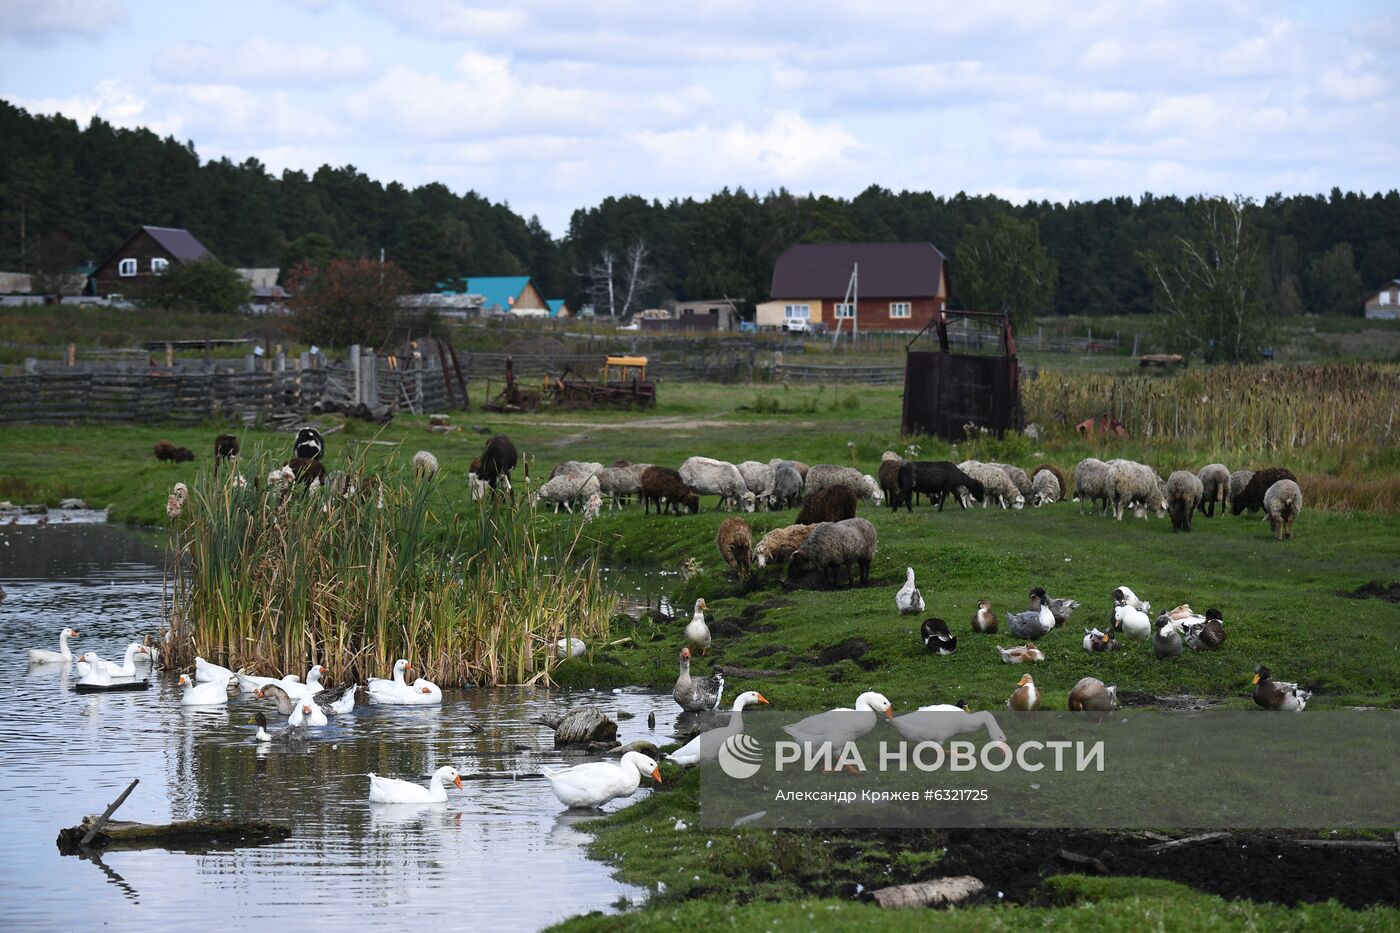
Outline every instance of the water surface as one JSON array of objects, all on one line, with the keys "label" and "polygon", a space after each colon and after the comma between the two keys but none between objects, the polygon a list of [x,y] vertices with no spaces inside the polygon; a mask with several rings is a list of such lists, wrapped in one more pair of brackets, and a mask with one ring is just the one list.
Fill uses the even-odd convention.
[{"label": "water surface", "polygon": [[[166,930],[292,920],[305,929],[530,929],[646,893],[611,879],[607,866],[585,859],[582,836],[538,774],[540,766],[579,762],[552,749],[550,730],[527,722],[540,712],[588,702],[635,717],[619,720],[621,739],[670,740],[678,709],[670,699],[638,691],[594,693],[519,689],[448,690],[442,709],[357,708],[328,727],[301,753],[258,749],[248,719],[267,705],[236,696],[225,709],[180,708],[172,676],[157,673],[146,693],[74,695],[70,675],[57,668],[27,666],[27,647],[56,647],[56,632],[68,625],[83,632],[75,645],[119,660],[127,643],[161,626],[161,538],[101,525],[0,526],[0,580],[9,595],[0,610],[0,796],[6,835],[0,854],[0,928]],[[158,822],[199,817],[259,818],[288,822],[294,835],[278,845],[201,852],[143,851],[108,853],[98,861],[58,856],[57,830],[104,808],[135,776],[142,780],[117,817]],[[418,808],[368,805],[366,772],[414,779],[450,763],[469,776],[463,791],[449,789],[449,804]],[[648,730],[647,714],[655,711],[658,728]]]}]

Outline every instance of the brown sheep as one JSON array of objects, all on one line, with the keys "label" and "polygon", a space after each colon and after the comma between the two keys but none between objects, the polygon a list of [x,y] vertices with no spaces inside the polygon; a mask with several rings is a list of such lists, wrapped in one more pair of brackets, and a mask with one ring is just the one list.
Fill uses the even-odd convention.
[{"label": "brown sheep", "polygon": [[719,528],[716,539],[716,543],[721,555],[729,566],[735,568],[741,577],[749,575],[754,546],[751,531],[745,519],[738,517],[731,517],[723,522]]},{"label": "brown sheep", "polygon": [[156,442],[153,449],[155,458],[159,461],[164,462],[175,462],[175,453],[177,449],[173,443],[167,440],[161,440]]},{"label": "brown sheep", "polygon": [[806,499],[796,519],[796,524],[816,524],[824,522],[834,522],[856,517],[857,494],[847,486],[839,485],[826,487]]},{"label": "brown sheep", "polygon": [[308,458],[293,458],[284,465],[292,470],[295,477],[295,482],[301,484],[309,486],[318,481],[324,485],[326,481],[326,469],[320,460]]},{"label": "brown sheep", "polygon": [[794,551],[801,547],[816,525],[805,525],[796,524],[772,530],[762,537],[755,549],[754,557],[760,570],[769,563],[780,564],[785,563]]},{"label": "brown sheep", "polygon": [[1254,473],[1240,495],[1232,497],[1232,514],[1237,516],[1247,509],[1252,513],[1264,508],[1264,495],[1274,483],[1286,479],[1296,482],[1296,476],[1287,468],[1267,468]]},{"label": "brown sheep", "polygon": [[693,514],[699,511],[699,498],[681,478],[677,470],[652,465],[643,471],[640,478],[641,497],[644,503],[644,514],[649,514],[650,505],[654,502],[660,515],[667,507],[674,514],[680,514],[680,510],[684,508]]},{"label": "brown sheep", "polygon": [[886,451],[883,455],[877,471],[877,482],[887,501],[893,503],[898,496],[899,488],[898,479],[899,469],[904,461],[899,455],[891,451]]}]

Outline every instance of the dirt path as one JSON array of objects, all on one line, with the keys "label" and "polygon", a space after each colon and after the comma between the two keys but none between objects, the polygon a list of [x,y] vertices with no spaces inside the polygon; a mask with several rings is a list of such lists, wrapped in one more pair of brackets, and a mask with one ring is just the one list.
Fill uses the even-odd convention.
[{"label": "dirt path", "polygon": [[[653,416],[618,422],[554,421],[531,421],[532,426],[571,428],[586,428],[590,430],[556,438],[548,442],[549,447],[563,447],[587,439],[591,432],[603,430],[673,430],[687,431],[711,428],[731,428],[743,426],[743,422],[676,416]],[[786,423],[785,428],[807,428],[816,426],[814,421]]]}]

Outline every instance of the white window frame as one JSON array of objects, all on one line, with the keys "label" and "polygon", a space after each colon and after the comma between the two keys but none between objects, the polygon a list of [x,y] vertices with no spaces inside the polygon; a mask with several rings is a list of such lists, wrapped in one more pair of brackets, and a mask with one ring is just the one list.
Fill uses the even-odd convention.
[{"label": "white window frame", "polygon": [[1391,304],[1391,292],[1387,291],[1381,291],[1379,294],[1379,304],[1383,306]]},{"label": "white window frame", "polygon": [[150,260],[150,269],[153,274],[164,274],[169,268],[169,261],[161,257],[155,257]]},{"label": "white window frame", "polygon": [[912,306],[911,302],[891,302],[889,306],[889,315],[891,319],[909,319],[912,315]]},{"label": "white window frame", "polygon": [[835,311],[834,315],[836,319],[854,319],[856,315],[856,305],[853,303],[836,302],[834,306]]},{"label": "white window frame", "polygon": [[119,260],[118,269],[119,276],[124,277],[133,277],[137,275],[139,267],[138,260],[134,258],[124,258]]},{"label": "white window frame", "polygon": [[784,310],[784,320],[810,320],[810,304],[786,304]]}]

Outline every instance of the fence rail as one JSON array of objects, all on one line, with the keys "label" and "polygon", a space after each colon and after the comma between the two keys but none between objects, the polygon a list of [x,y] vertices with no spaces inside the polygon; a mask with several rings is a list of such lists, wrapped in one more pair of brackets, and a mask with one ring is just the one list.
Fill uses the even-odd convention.
[{"label": "fence rail", "polygon": [[869,385],[877,384],[884,385],[901,383],[904,378],[904,366],[862,366],[787,364],[775,364],[772,369],[774,381],[803,382],[821,381],[826,382],[857,382]]}]

